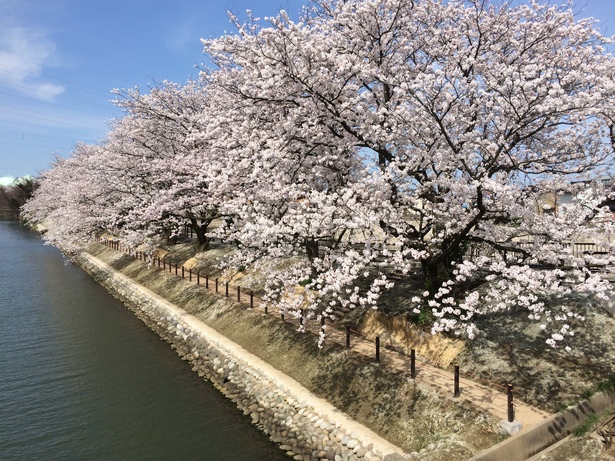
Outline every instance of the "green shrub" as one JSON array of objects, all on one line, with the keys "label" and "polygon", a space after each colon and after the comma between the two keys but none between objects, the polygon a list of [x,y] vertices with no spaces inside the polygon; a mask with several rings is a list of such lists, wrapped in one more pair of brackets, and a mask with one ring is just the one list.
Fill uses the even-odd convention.
[{"label": "green shrub", "polygon": [[593,427],[600,419],[599,415],[595,414],[592,414],[587,417],[583,423],[574,430],[574,435],[578,437],[582,437],[591,431]]}]

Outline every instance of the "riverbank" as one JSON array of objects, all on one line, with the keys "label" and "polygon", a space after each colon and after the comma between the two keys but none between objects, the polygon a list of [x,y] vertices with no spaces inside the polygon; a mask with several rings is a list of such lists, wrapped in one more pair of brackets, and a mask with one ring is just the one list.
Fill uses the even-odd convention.
[{"label": "riverbank", "polygon": [[[385,367],[357,356],[350,351],[330,344],[319,350],[313,337],[299,333],[288,325],[252,310],[247,310],[228,299],[216,297],[201,287],[161,271],[150,268],[128,256],[99,245],[94,245],[88,250],[91,254],[132,280],[184,308],[187,313],[267,362],[281,372],[295,380],[316,396],[327,399],[334,406],[407,453],[420,454],[421,459],[466,459],[497,442],[500,438],[496,422],[487,415],[461,402],[455,402],[426,386],[418,384],[409,378],[409,374],[393,372]],[[265,425],[271,424],[261,413],[260,408],[267,414],[265,406],[238,399],[238,406],[248,413],[257,425],[270,434],[272,440],[301,459],[337,459],[334,453],[303,435],[278,427],[273,431]],[[193,347],[183,351],[187,359],[197,360],[205,355]],[[348,451],[341,450],[337,455],[341,459],[353,459]],[[377,459],[376,455],[361,444],[368,459]],[[351,442],[353,455],[362,452],[358,446]],[[224,385],[230,382],[228,374],[219,379]],[[210,379],[218,374],[199,370]],[[104,284],[106,276],[98,274],[97,279]],[[342,442],[354,440],[351,433],[346,440],[342,434]],[[159,327],[158,322],[149,321],[151,327]],[[181,338],[184,334],[175,333],[171,336]]]}]

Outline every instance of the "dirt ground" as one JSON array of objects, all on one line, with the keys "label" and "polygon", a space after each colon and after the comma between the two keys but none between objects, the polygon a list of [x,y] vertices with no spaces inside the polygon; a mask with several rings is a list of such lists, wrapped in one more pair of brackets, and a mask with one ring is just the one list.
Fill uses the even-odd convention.
[{"label": "dirt ground", "polygon": [[576,325],[574,339],[568,343],[572,349],[569,353],[563,348],[553,349],[544,343],[545,338],[536,323],[528,320],[526,316],[514,313],[501,314],[493,318],[483,318],[477,324],[484,331],[484,335],[468,345],[458,359],[463,370],[485,381],[500,384],[513,383],[516,397],[527,403],[550,412],[557,412],[574,403],[587,398],[605,381],[613,378],[615,358],[615,320],[603,310],[600,304],[585,297],[577,296],[566,301],[577,311],[583,314],[585,321]]}]

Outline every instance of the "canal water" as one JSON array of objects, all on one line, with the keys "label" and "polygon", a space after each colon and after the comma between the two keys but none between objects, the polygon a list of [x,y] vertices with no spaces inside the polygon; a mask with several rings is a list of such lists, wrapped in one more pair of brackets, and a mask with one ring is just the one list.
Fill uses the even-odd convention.
[{"label": "canal water", "polygon": [[247,418],[212,386],[196,376],[166,343],[162,341],[118,301],[111,296],[78,267],[69,264],[57,249],[44,245],[37,234],[24,228],[16,221],[0,219],[0,460],[247,460],[288,460],[286,456],[249,423]]}]

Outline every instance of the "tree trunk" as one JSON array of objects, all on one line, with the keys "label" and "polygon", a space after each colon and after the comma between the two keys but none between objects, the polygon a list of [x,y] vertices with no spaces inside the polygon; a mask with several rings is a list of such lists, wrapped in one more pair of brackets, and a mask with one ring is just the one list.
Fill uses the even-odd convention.
[{"label": "tree trunk", "polygon": [[203,252],[208,250],[211,239],[206,236],[206,232],[211,220],[204,220],[203,224],[199,224],[197,220],[193,218],[190,218],[190,223],[191,227],[194,231],[197,238],[197,252]]},{"label": "tree trunk", "polygon": [[422,266],[425,289],[429,291],[430,295],[434,295],[438,290],[443,282],[448,279],[449,273],[445,263],[439,259],[432,260],[421,261]]},{"label": "tree trunk", "polygon": [[319,256],[319,244],[318,240],[313,239],[308,239],[306,238],[304,242],[306,253],[310,262],[311,262],[316,258]]},{"label": "tree trunk", "polygon": [[314,279],[319,275],[313,263],[314,259],[318,258],[319,254],[319,241],[312,238],[310,239],[306,238],[304,241],[304,245],[307,256],[310,263],[311,269],[311,278]]}]

